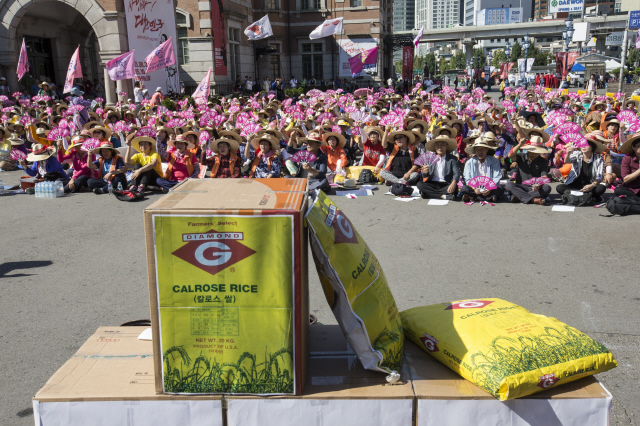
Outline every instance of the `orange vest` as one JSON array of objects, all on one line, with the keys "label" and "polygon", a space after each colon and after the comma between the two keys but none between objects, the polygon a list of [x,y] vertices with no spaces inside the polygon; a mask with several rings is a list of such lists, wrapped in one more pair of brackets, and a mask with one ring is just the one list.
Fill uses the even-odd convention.
[{"label": "orange vest", "polygon": [[[117,161],[120,157],[117,155],[113,155],[112,158],[109,172],[112,174],[111,177],[107,179],[110,181],[113,179],[113,171],[114,171],[116,167]],[[102,172],[103,168],[104,158],[100,156],[99,160],[99,164],[98,175],[101,180],[103,177]]]},{"label": "orange vest", "polygon": [[[210,178],[216,178],[219,167],[221,162],[220,157],[221,156],[215,156],[214,159],[214,164],[211,171],[210,176]],[[235,174],[234,173],[234,168],[238,157],[234,154],[230,152],[229,162],[231,175]]]},{"label": "orange vest", "polygon": [[[387,164],[384,170],[391,171],[391,166],[394,158],[397,154],[399,150],[398,146],[396,144],[393,149],[387,161]],[[415,160],[413,151],[411,145],[408,145],[408,150],[409,150],[412,163],[412,165]]]},{"label": "orange vest", "polygon": [[[175,154],[170,154],[170,160],[164,176],[165,180],[171,180],[172,170],[173,170],[173,166],[176,160]],[[185,165],[187,168],[187,170],[190,177],[193,174],[195,169],[191,161],[191,155],[189,152],[185,157]]]},{"label": "orange vest", "polygon": [[[253,178],[257,167],[261,160],[261,157],[256,157],[253,161],[251,165],[250,178]],[[277,154],[274,154],[268,157],[268,173],[270,173],[273,162],[277,157]]]}]

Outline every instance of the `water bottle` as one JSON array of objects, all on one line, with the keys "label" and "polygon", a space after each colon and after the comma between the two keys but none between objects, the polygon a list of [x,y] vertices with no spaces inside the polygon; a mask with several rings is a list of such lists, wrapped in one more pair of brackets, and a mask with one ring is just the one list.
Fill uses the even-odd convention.
[{"label": "water bottle", "polygon": [[117,188],[118,191],[121,192],[123,191],[122,183],[120,182],[119,181]]},{"label": "water bottle", "polygon": [[41,183],[37,182],[34,187],[35,195],[36,198],[40,198],[40,193],[41,187],[40,189],[40,184]]},{"label": "water bottle", "polygon": [[5,194],[4,186],[2,180],[0,180],[0,194]]},{"label": "water bottle", "polygon": [[47,198],[51,198],[51,182],[45,182],[46,199]]},{"label": "water bottle", "polygon": [[64,186],[61,181],[57,181],[55,182],[56,192],[56,197],[62,197],[64,194]]},{"label": "water bottle", "polygon": [[49,198],[55,198],[53,183],[54,182],[48,182],[49,196]]},{"label": "water bottle", "polygon": [[113,187],[111,182],[109,180],[108,185],[108,191],[109,195],[113,195]]}]

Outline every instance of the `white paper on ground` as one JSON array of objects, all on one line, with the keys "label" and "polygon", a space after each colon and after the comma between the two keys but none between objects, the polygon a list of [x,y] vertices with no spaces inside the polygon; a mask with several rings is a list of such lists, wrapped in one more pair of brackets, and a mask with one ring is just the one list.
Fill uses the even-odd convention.
[{"label": "white paper on ground", "polygon": [[336,190],[336,195],[339,196],[345,196],[349,194],[352,194],[358,196],[369,196],[373,195],[372,190],[368,189],[359,189],[355,190]]},{"label": "white paper on ground", "polygon": [[413,401],[409,399],[371,399],[363,400],[351,399],[333,400],[281,399],[228,399],[227,426],[245,426],[249,425],[272,426],[297,426],[301,425],[322,426],[348,425],[353,426],[390,425],[397,426],[412,426],[412,409]]},{"label": "white paper on ground", "polygon": [[510,181],[508,179],[504,179],[502,180],[501,181],[500,179],[499,184],[504,186],[505,185]]},{"label": "white paper on ground", "polygon": [[573,191],[573,190],[569,193],[572,195],[577,196],[581,196],[585,194],[581,191]]},{"label": "white paper on ground", "polygon": [[366,189],[373,190],[379,187],[376,185],[361,185],[360,188],[362,189]]},{"label": "white paper on ground", "polygon": [[412,196],[410,197],[399,197],[395,198],[396,201],[400,201],[407,202],[419,199],[422,197],[418,197]]},{"label": "white paper on ground", "polygon": [[50,425],[83,426],[100,424],[102,426],[199,426],[203,425],[212,426],[223,426],[223,420],[222,405],[220,400],[199,400],[195,401],[183,400],[144,401],[136,400],[121,401],[45,402],[33,401],[35,424],[45,426]]},{"label": "white paper on ground", "polygon": [[561,212],[574,212],[575,208],[575,206],[559,205],[555,205],[552,207],[552,211]]},{"label": "white paper on ground", "polygon": [[430,199],[428,203],[428,205],[447,205],[449,201],[450,200],[438,199]]},{"label": "white paper on ground", "polygon": [[152,330],[151,328],[147,328],[138,336],[138,340],[146,340],[151,341],[152,339]]},{"label": "white paper on ground", "polygon": [[443,426],[453,426],[468,424],[469,419],[473,417],[475,426],[492,426],[498,424],[508,426],[549,426],[580,425],[607,426],[611,407],[611,398],[559,399],[529,399],[523,398],[504,401],[492,400],[441,400],[419,399],[417,405],[417,419],[416,426],[438,425]]}]

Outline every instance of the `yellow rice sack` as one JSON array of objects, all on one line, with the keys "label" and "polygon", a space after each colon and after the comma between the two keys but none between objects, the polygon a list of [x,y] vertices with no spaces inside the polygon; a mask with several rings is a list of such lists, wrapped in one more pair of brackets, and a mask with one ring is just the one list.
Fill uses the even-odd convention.
[{"label": "yellow rice sack", "polygon": [[393,382],[398,381],[403,354],[404,335],[398,310],[382,269],[377,259],[345,215],[321,190],[318,196],[307,215],[313,257],[326,298],[342,330],[355,353],[366,369],[389,373],[388,381]]},{"label": "yellow rice sack", "polygon": [[401,312],[402,323],[406,336],[448,367],[494,396],[500,400],[512,399],[525,396],[617,367],[617,363],[608,349],[583,333],[553,318],[534,314],[515,304],[499,299],[488,298],[480,300],[465,300],[414,308]]}]

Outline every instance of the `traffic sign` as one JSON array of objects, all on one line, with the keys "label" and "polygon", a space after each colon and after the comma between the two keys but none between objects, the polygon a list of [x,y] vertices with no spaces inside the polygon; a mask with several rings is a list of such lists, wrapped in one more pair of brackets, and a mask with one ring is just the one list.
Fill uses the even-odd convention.
[{"label": "traffic sign", "polygon": [[629,13],[629,17],[628,28],[631,29],[636,29],[640,28],[640,10],[636,10],[638,11],[630,11]]}]

